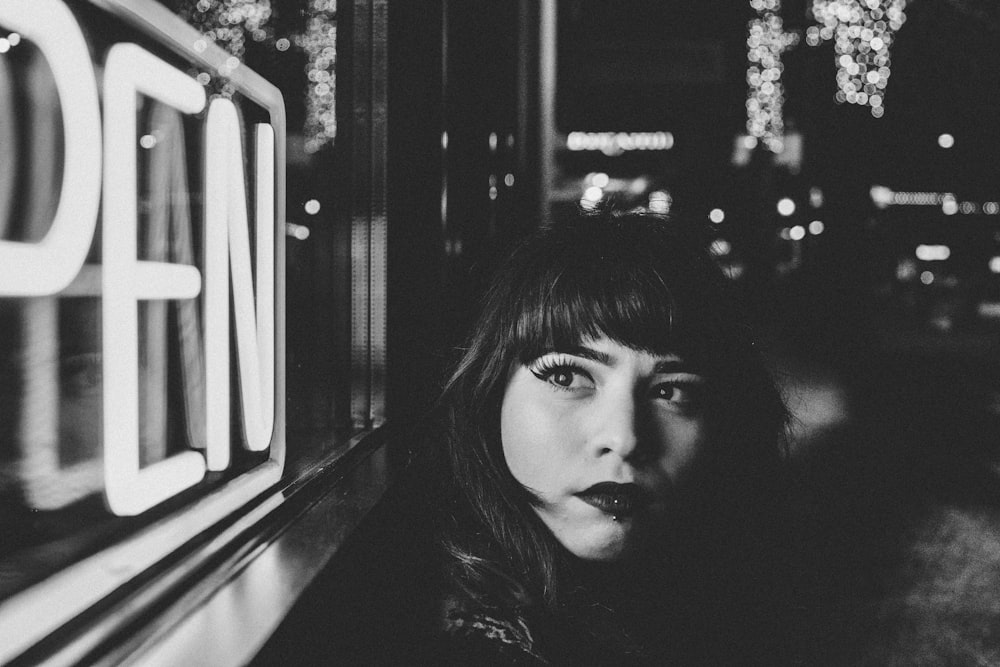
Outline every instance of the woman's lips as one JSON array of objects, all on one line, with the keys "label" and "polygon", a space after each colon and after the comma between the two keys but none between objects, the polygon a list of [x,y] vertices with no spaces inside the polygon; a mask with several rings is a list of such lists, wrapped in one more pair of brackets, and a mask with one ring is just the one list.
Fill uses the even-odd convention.
[{"label": "woman's lips", "polygon": [[594,485],[576,495],[583,501],[604,512],[619,517],[626,517],[633,514],[648,504],[650,500],[649,493],[634,483],[622,484],[607,482],[603,482]]}]

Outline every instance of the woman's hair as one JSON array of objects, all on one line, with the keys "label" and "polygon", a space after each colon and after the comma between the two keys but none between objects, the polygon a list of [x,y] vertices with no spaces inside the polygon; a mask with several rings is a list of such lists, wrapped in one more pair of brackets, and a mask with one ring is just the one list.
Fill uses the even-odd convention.
[{"label": "woman's hair", "polygon": [[[532,509],[537,499],[510,474],[500,442],[500,407],[509,375],[516,365],[528,363],[542,353],[603,336],[631,348],[658,354],[673,352],[691,360],[708,379],[708,403],[704,412],[712,446],[698,481],[698,520],[733,525],[740,510],[756,502],[759,484],[775,471],[786,410],[738,309],[731,281],[725,277],[710,254],[708,229],[645,212],[601,210],[580,213],[570,220],[540,230],[515,249],[492,280],[468,343],[441,397],[448,425],[447,451],[455,499],[443,539],[457,580],[472,599],[501,605],[558,607],[560,595],[560,563],[566,554]],[[732,548],[720,543],[713,548]]]}]

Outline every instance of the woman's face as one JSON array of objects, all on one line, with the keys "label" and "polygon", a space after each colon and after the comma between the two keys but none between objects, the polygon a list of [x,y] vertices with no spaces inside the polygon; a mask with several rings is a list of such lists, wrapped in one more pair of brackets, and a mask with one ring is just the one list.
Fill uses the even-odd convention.
[{"label": "woman's face", "polygon": [[506,462],[513,476],[541,500],[535,511],[563,546],[582,560],[613,561],[626,554],[637,538],[669,515],[672,490],[690,469],[707,441],[701,401],[705,380],[680,357],[637,351],[602,337],[573,348],[545,353],[525,366],[517,365],[510,374],[501,409],[501,439]]}]

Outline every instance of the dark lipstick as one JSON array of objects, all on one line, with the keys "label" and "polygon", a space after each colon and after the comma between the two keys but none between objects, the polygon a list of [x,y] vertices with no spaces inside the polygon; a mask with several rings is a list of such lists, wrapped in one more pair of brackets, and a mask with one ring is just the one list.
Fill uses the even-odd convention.
[{"label": "dark lipstick", "polygon": [[610,482],[603,482],[594,485],[576,495],[584,501],[602,511],[617,517],[625,517],[630,516],[650,502],[650,494],[635,483],[621,484]]}]

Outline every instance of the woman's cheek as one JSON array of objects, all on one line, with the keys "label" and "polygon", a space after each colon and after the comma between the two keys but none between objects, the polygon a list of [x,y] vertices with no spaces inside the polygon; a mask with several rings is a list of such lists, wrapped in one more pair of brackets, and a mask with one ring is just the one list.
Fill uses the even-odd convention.
[{"label": "woman's cheek", "polygon": [[505,396],[501,411],[501,443],[507,466],[516,480],[543,497],[558,485],[559,470],[566,468],[567,444],[578,420],[574,420],[564,400],[560,401],[558,396],[550,396],[552,390],[546,387],[532,386],[539,381],[532,376],[528,382],[512,383]]}]

